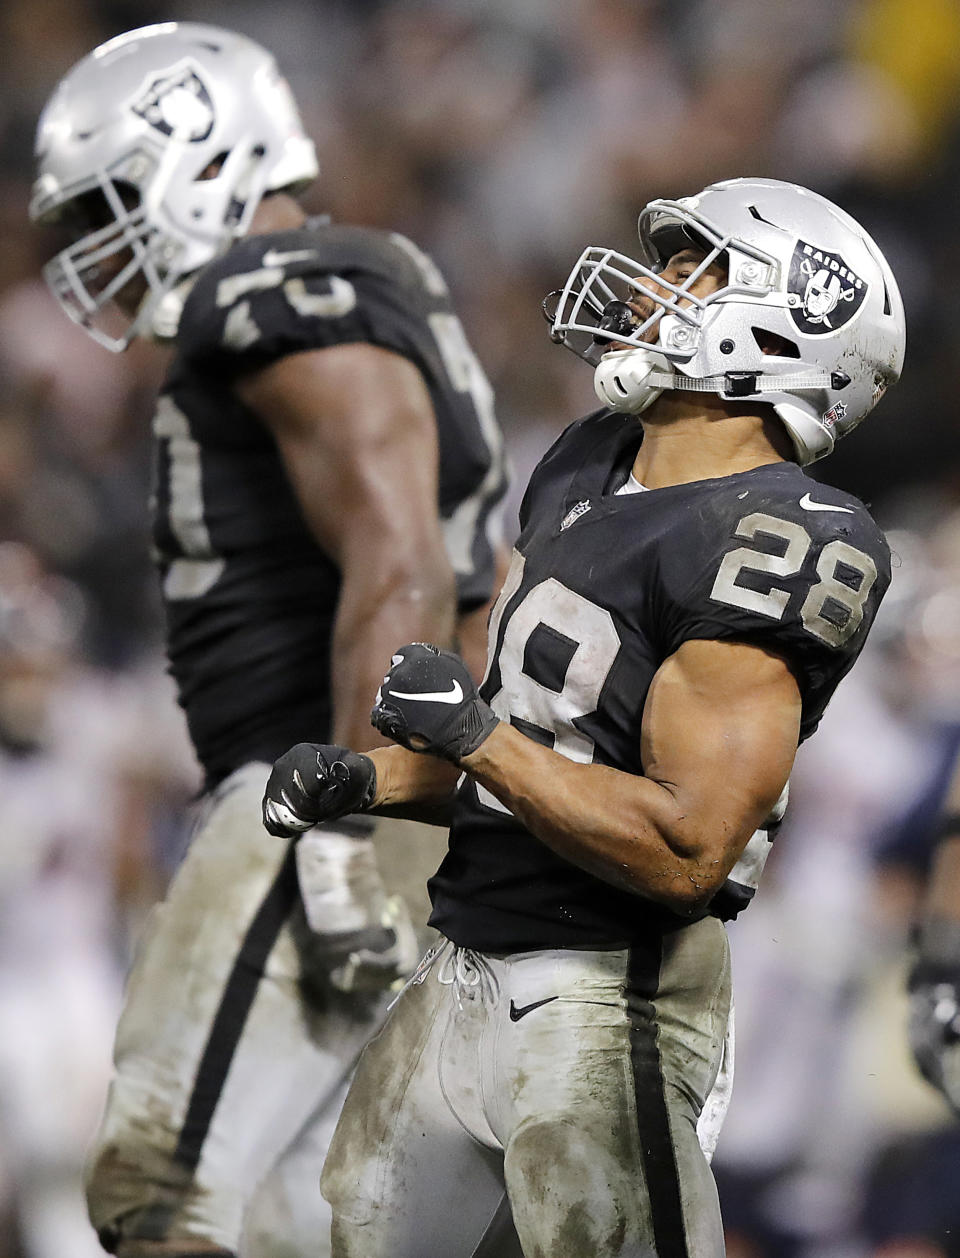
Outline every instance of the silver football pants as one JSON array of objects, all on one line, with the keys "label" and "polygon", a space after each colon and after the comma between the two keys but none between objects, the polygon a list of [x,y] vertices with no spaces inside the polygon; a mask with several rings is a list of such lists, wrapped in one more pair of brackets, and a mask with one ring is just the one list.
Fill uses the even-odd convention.
[{"label": "silver football pants", "polygon": [[269,767],[253,763],[231,775],[206,802],[189,849],[164,902],[153,910],[129,977],[115,1044],[115,1071],[103,1120],[87,1166],[87,1199],[92,1222],[107,1243],[147,1240],[188,1242],[194,1238],[262,1258],[320,1258],[329,1251],[329,1213],[318,1188],[320,1169],[357,1054],[383,1016],[385,997],[347,997],[316,981],[292,846],[265,833],[259,811]]},{"label": "silver football pants", "polygon": [[[729,952],[723,924],[711,917],[639,948],[610,951],[555,950],[500,956],[458,949],[446,941],[426,958],[360,1060],[328,1155],[321,1186],[333,1210],[334,1258],[470,1258],[481,1251],[508,1201],[525,1258],[721,1258],[724,1250],[716,1188],[697,1133],[697,1122],[720,1073],[730,1010]],[[710,1115],[714,1128],[721,1117],[715,1096]]]}]

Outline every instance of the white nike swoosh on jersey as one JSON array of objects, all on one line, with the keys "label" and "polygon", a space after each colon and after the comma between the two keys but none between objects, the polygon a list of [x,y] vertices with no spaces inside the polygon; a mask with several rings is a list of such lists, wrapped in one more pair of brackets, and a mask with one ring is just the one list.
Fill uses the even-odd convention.
[{"label": "white nike swoosh on jersey", "polygon": [[397,698],[416,701],[431,701],[452,704],[460,703],[463,698],[463,692],[459,681],[454,680],[451,691],[441,692],[413,693],[396,692],[387,690],[387,694]]},{"label": "white nike swoosh on jersey", "polygon": [[809,511],[828,511],[852,514],[855,512],[851,509],[829,504],[818,503],[810,499],[809,493],[807,493],[799,500],[799,506],[803,509]]},{"label": "white nike swoosh on jersey", "polygon": [[264,253],[262,260],[264,267],[282,266],[291,262],[308,260],[316,256],[316,250],[311,249],[294,251],[282,252],[271,249]]}]

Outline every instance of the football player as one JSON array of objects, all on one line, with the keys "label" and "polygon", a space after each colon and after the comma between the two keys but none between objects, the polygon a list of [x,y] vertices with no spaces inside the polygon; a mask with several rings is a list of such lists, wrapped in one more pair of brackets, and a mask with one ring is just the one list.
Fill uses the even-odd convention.
[{"label": "football player", "polygon": [[[299,1251],[292,1217],[282,1220],[282,1252],[323,1253],[325,1206],[315,1188],[325,1139],[355,1055],[377,1020],[385,989],[412,968],[417,952],[408,914],[380,880],[367,818],[349,819],[283,848],[264,839],[259,804],[270,763],[292,742],[311,736],[360,745],[367,738],[369,699],[397,633],[455,643],[470,652],[493,588],[498,504],[504,492],[504,462],[490,387],[464,335],[440,271],[412,242],[396,234],[307,219],[293,196],[318,174],[314,151],[272,55],[246,37],[213,26],[169,22],[121,34],[82,59],[57,86],[39,121],[31,216],[67,237],[44,274],[65,311],[108,349],[122,350],[136,337],[168,343],[175,352],[155,413],[154,535],[165,605],[170,663],[208,790],[188,855],[150,924],[130,977],[116,1044],[114,1081],[88,1170],[88,1205],[104,1248],[125,1258],[236,1252],[253,1191],[294,1145],[317,1152],[306,1196],[282,1204],[277,1213],[304,1211]],[[256,1253],[268,1252],[259,1226]]]},{"label": "football player", "polygon": [[467,1258],[506,1193],[525,1254],[720,1258],[723,1240],[716,1190],[696,1129],[720,1069],[731,995],[726,934],[710,907],[752,835],[780,800],[800,741],[812,734],[833,691],[859,653],[889,579],[888,545],[860,501],[808,478],[802,470],[865,417],[902,369],[905,319],[896,283],[878,247],[849,215],[818,195],[788,183],[755,179],[717,183],[690,199],[653,201],[640,215],[638,256],[587,248],[550,307],[553,334],[591,359],[603,408],[567,428],[533,473],[522,507],[520,541],[490,621],[488,669],[479,692],[456,654],[417,643],[395,650],[371,718],[398,746],[362,754],[332,746],[296,746],[274,766],[263,805],[268,829],[281,835],[353,807],[450,817],[449,851],[430,885],[440,945],[427,954],[380,1032],[363,1053],[323,1171],[337,1258]]}]

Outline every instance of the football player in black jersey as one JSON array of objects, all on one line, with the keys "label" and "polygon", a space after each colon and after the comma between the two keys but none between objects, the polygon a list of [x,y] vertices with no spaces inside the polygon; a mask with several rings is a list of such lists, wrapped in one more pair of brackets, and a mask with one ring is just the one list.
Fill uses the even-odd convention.
[{"label": "football player in black jersey", "polygon": [[536,468],[525,494],[515,558],[490,619],[488,668],[479,693],[457,655],[423,643],[398,647],[378,693],[372,722],[400,746],[360,755],[341,747],[296,746],[276,763],[264,802],[265,823],[274,834],[354,806],[449,818],[449,851],[429,886],[442,944],[428,954],[360,1063],[323,1172],[337,1258],[466,1258],[507,1198],[525,1254],[720,1258],[723,1227],[708,1161],[728,1095],[730,980],[722,898],[752,835],[778,810],[799,742],[812,734],[836,685],[857,658],[889,579],[889,548],[862,503],[814,481],[801,470],[867,414],[902,369],[905,319],[895,280],[876,245],[848,215],[815,193],[775,180],[730,180],[681,201],[653,201],[639,216],[640,256],[587,248],[550,307],[553,333],[591,360],[604,408],[568,428]]},{"label": "football player in black jersey", "polygon": [[[236,1252],[245,1225],[249,1252],[323,1254],[325,1206],[315,1184],[351,1062],[380,1015],[386,987],[410,970],[418,952],[408,915],[377,872],[368,818],[349,819],[281,848],[265,840],[259,804],[270,762],[298,738],[365,744],[370,698],[397,634],[460,644],[482,662],[487,604],[494,587],[497,513],[506,478],[492,395],[433,262],[403,236],[307,219],[291,195],[317,174],[314,150],[272,57],[251,40],[212,26],[169,23],[130,32],[99,47],[63,78],[40,118],[32,218],[64,229],[69,241],[45,268],[46,279],[69,315],[112,350],[140,337],[169,342],[175,352],[156,410],[155,543],[163,586],[170,663],[208,789],[188,854],[138,953],[117,1037],[115,1078],[88,1171],[90,1215],[105,1247],[123,1258]],[[260,1182],[276,1166],[305,1175],[302,1193],[282,1174],[258,1201],[274,1202],[277,1230],[247,1208]]]}]

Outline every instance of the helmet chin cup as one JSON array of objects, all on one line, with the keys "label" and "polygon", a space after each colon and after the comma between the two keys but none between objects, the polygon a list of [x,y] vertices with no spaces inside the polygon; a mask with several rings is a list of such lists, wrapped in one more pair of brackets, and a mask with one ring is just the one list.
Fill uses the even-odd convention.
[{"label": "helmet chin cup", "polygon": [[594,389],[599,400],[615,411],[638,415],[647,409],[663,392],[664,385],[651,383],[651,376],[655,374],[662,381],[663,374],[673,375],[673,367],[662,355],[647,347],[612,350],[603,355],[594,372]]},{"label": "helmet chin cup", "polygon": [[773,404],[773,409],[790,436],[796,452],[799,465],[804,466],[831,453],[835,443],[835,435],[824,423],[800,407],[788,401],[781,401]]}]

